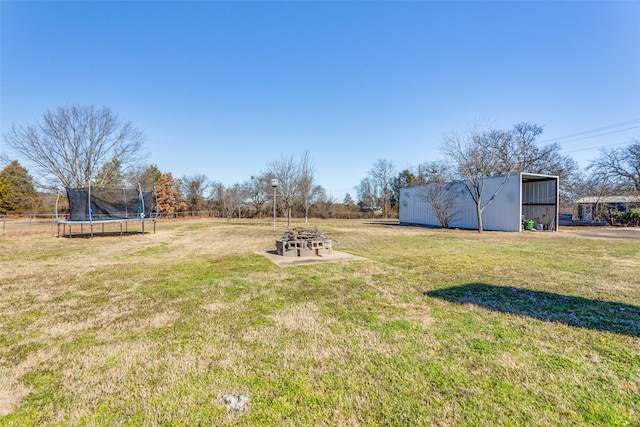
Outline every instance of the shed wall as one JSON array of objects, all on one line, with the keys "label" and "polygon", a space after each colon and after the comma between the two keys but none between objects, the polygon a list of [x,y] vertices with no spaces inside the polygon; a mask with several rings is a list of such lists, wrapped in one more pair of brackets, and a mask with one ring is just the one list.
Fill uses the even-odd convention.
[{"label": "shed wall", "polygon": [[[508,177],[504,185],[498,192],[496,197],[485,209],[483,213],[483,228],[487,230],[506,231],[515,232],[521,230],[521,197],[520,199],[521,177],[518,173]],[[493,177],[486,180],[486,186],[483,196],[483,206],[489,199],[496,192],[503,181],[504,177]],[[474,224],[473,228],[477,228],[477,219],[474,219]],[[475,203],[472,202],[474,207],[475,210]]]},{"label": "shed wall", "polygon": [[[520,231],[520,175],[512,175],[507,180],[502,189],[498,192],[498,196],[485,209],[483,213],[483,228],[487,230],[510,231]],[[407,223],[421,224],[433,226],[441,226],[433,205],[427,201],[423,195],[428,186],[416,186],[402,189],[400,195],[400,222]],[[449,224],[451,228],[477,229],[476,203],[462,182],[452,184],[451,190],[455,195],[456,199],[451,220]],[[492,177],[485,180],[485,189],[483,193],[483,205],[490,198],[502,183],[504,177]]]}]

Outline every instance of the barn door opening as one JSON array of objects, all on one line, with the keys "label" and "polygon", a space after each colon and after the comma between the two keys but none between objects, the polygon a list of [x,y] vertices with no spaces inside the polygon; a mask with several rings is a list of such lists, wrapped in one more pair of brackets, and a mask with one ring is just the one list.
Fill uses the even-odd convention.
[{"label": "barn door opening", "polygon": [[558,177],[530,174],[522,174],[521,182],[522,188],[522,211],[523,229],[531,227],[540,231],[557,231],[558,223]]}]

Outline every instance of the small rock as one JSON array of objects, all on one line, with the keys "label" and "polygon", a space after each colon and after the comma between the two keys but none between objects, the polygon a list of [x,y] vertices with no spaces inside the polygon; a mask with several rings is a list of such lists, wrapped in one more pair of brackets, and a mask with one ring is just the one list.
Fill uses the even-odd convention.
[{"label": "small rock", "polygon": [[249,399],[247,396],[241,395],[236,396],[231,394],[226,394],[222,396],[226,404],[227,410],[231,410],[242,411],[248,408],[246,405],[248,403]]}]

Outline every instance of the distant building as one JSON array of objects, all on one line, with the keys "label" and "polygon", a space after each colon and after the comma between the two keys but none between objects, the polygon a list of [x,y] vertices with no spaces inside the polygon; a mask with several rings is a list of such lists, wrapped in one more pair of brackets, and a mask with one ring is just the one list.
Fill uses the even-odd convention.
[{"label": "distant building", "polygon": [[[559,180],[558,176],[522,173],[516,173],[509,176],[503,187],[499,190],[495,199],[483,210],[483,230],[519,232],[523,230],[523,222],[533,222],[534,228],[542,230],[557,230],[559,209]],[[400,190],[400,207],[399,218],[401,223],[441,226],[436,207],[423,195],[429,190],[427,185],[408,187]],[[476,205],[462,181],[449,184],[447,189],[454,198],[453,209],[448,228],[478,229]],[[485,178],[485,190],[483,196],[483,205],[493,195],[503,181],[504,176]]]},{"label": "distant building", "polygon": [[592,221],[596,219],[601,219],[602,216],[608,216],[610,212],[616,211],[621,212],[626,212],[633,208],[640,207],[640,196],[631,196],[617,195],[619,196],[586,197],[582,198],[577,201],[578,213],[578,219],[582,221]]}]

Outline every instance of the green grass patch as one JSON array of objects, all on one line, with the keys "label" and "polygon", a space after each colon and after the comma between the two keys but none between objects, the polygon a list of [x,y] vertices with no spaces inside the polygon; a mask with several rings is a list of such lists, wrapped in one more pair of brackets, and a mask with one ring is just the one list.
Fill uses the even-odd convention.
[{"label": "green grass patch", "polygon": [[[368,258],[364,261],[281,268],[255,253],[273,249],[274,232],[270,223],[201,221],[169,223],[154,235],[89,239],[60,239],[28,236],[7,240],[0,253],[0,425],[367,425],[376,426],[436,425],[450,426],[503,425],[638,425],[640,421],[640,246],[637,242],[583,239],[556,233],[485,233],[396,226],[368,221],[342,221],[313,223],[336,241],[334,248]],[[227,411],[222,395],[244,394],[250,398],[247,411]]]}]

